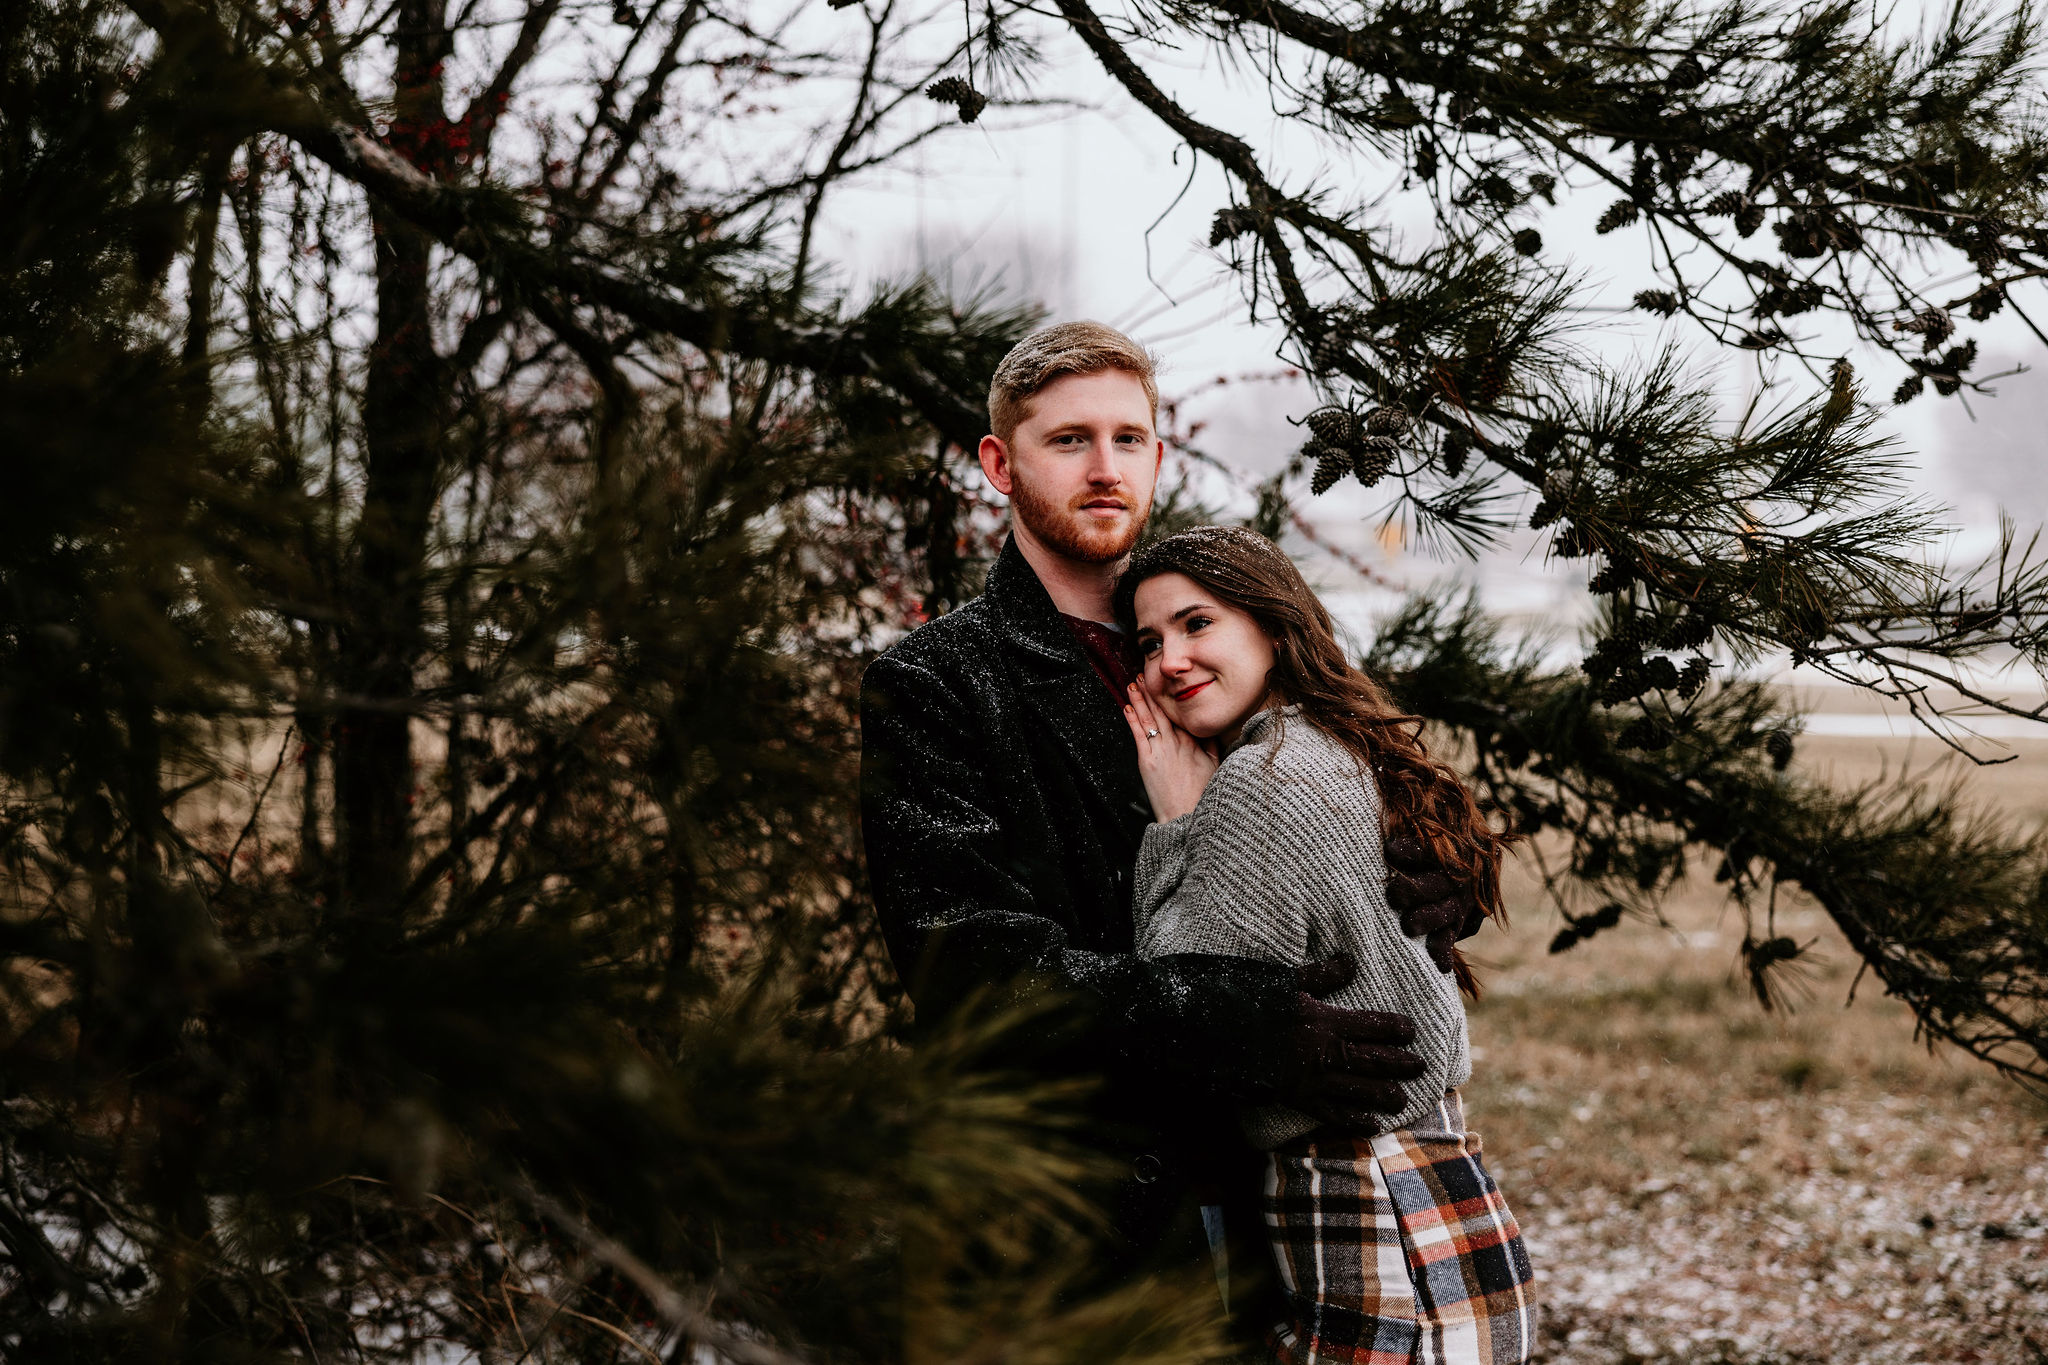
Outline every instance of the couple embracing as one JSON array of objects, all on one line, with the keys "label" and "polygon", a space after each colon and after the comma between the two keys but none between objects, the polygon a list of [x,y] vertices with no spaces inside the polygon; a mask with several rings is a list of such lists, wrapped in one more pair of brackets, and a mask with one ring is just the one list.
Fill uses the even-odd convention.
[{"label": "couple embracing", "polygon": [[1454,943],[1501,913],[1497,873],[1505,841],[1376,683],[1345,659],[1326,611],[1281,550],[1247,529],[1200,527],[1137,551],[1162,458],[1152,361],[1139,346],[1099,323],[1063,323],[1029,335],[997,368],[979,457],[991,484],[1011,501],[1012,528],[981,597],[910,634],[871,665],[863,684],[862,834],[888,950],[925,1019],[979,996],[1046,1001],[1014,1059],[1048,1074],[1101,1076],[1091,1137],[1128,1164],[1114,1195],[1104,1278],[1211,1263],[1238,1331],[1280,1362],[1445,1362],[1516,1365],[1531,1355],[1534,1321],[1529,1266],[1514,1219],[1482,1164],[1457,1091],[1471,1073],[1460,987],[1475,988]]}]

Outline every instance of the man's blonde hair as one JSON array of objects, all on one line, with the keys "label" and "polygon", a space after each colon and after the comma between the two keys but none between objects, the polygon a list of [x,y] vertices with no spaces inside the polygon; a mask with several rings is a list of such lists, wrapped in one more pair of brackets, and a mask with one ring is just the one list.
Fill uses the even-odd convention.
[{"label": "man's blonde hair", "polygon": [[1158,400],[1154,360],[1145,350],[1122,333],[1094,321],[1075,321],[1049,325],[1030,334],[1008,353],[997,367],[989,392],[988,407],[992,433],[1006,443],[1030,413],[1030,398],[1062,377],[1118,370],[1131,374],[1142,383],[1156,423]]}]

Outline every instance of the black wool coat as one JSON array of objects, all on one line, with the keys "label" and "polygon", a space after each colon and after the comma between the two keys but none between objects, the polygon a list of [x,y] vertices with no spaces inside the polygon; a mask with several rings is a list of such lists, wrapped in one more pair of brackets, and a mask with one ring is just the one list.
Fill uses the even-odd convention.
[{"label": "black wool coat", "polygon": [[1018,1041],[1029,1064],[1052,1074],[1101,1074],[1095,1133],[1131,1166],[1131,1179],[1111,1197],[1134,1258],[1184,1237],[1187,1191],[1236,1142],[1227,1098],[1260,1098],[1259,1060],[1246,1047],[1292,1007],[1293,975],[1275,964],[1197,955],[1142,960],[1132,955],[1131,878],[1140,839],[1152,819],[1126,722],[1013,540],[1005,545],[981,596],[910,634],[870,665],[862,683],[862,829],[872,887],[888,949],[926,1027],[974,996],[1048,1002]]}]

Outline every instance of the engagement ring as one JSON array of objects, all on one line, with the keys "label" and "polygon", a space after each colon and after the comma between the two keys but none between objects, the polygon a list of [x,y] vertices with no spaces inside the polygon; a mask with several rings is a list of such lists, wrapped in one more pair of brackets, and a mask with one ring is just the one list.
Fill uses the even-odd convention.
[{"label": "engagement ring", "polygon": [[1147,733],[1148,737],[1157,738],[1160,732],[1157,730],[1148,728]]}]

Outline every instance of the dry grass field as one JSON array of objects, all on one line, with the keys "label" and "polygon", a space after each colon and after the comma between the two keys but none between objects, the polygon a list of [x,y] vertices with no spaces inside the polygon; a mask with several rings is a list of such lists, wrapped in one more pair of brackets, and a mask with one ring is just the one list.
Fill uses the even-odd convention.
[{"label": "dry grass field", "polygon": [[[1819,941],[1810,997],[1791,1014],[1762,1012],[1736,967],[1742,917],[1705,875],[1667,905],[1668,928],[1629,923],[1555,957],[1545,951],[1556,922],[1526,881],[1517,887],[1518,928],[1471,944],[1491,993],[1472,1013],[1475,1075],[1467,1096],[1492,1169],[1522,1221],[1540,1282],[1545,1365],[1849,1365],[1864,1362],[2048,1363],[2048,1104],[1963,1055],[1915,1043],[1910,1014],[1865,983],[1852,1006],[1844,1004],[1856,960],[1817,908],[1780,902],[1780,930]],[[1803,739],[1797,762],[1840,783],[1928,767],[1943,751],[1932,740]],[[2024,741],[2018,762],[1966,776],[1970,795],[2030,822],[2048,818],[2048,742]]]}]

